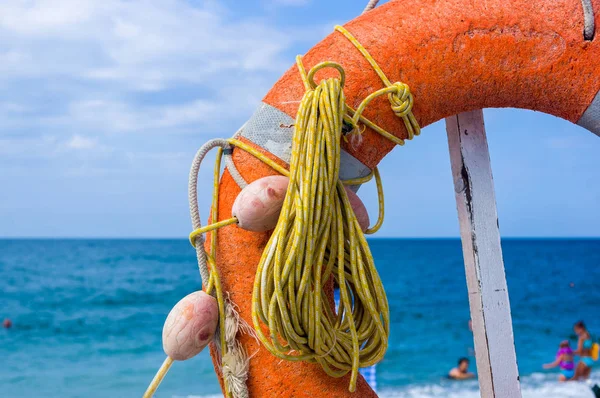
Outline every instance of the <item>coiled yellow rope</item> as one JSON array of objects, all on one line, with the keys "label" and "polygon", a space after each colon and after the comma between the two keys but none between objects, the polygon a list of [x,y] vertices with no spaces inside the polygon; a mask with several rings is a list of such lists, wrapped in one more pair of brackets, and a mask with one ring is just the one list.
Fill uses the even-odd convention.
[{"label": "coiled yellow rope", "polygon": [[[339,180],[340,144],[346,106],[343,90],[344,72],[338,64],[328,62],[317,65],[306,75],[298,56],[298,65],[307,90],[300,104],[296,119],[290,166],[290,180],[278,223],[263,254],[258,266],[253,290],[252,311],[254,326],[261,341],[271,353],[282,359],[318,362],[329,376],[340,377],[352,370],[350,391],[354,391],[359,367],[369,366],[381,360],[386,350],[389,330],[389,312],[386,297],[366,241],[361,231],[342,184]],[[341,301],[337,315],[332,311],[324,291],[325,283],[333,277],[340,287]],[[326,67],[338,68],[341,79],[327,79],[316,85],[312,78],[317,71]],[[266,335],[262,328],[263,324],[270,330]]]},{"label": "coiled yellow rope", "polygon": [[[324,62],[315,66],[306,74],[299,56],[296,61],[307,92],[301,102],[296,119],[289,172],[255,149],[238,140],[230,139],[229,143],[250,153],[282,174],[291,177],[278,224],[265,250],[258,266],[253,292],[253,321],[259,338],[270,352],[283,359],[318,362],[330,376],[340,377],[351,371],[350,392],[355,390],[359,367],[371,366],[382,359],[386,351],[389,332],[389,312],[386,295],[374,265],[373,259],[339,178],[340,140],[344,119],[352,124],[354,134],[360,134],[359,121],[401,146],[404,141],[392,135],[362,116],[364,109],[376,96],[387,95],[396,114],[403,119],[410,139],[421,132],[411,110],[413,102],[408,86],[402,83],[391,83],[364,47],[344,27],[336,26],[336,30],[345,35],[371,64],[386,86],[366,97],[355,111],[346,105],[343,90],[345,75],[343,68],[338,63]],[[332,310],[323,290],[326,282],[332,277],[340,287],[341,302],[337,315]],[[384,210],[380,174],[374,169],[380,204],[378,222],[366,232],[373,233],[382,225]],[[339,70],[340,78],[326,80],[317,85],[314,81],[315,73],[328,66]],[[190,237],[193,242],[197,234],[236,222],[233,218],[194,231]],[[263,324],[270,331],[267,336],[262,328]]]},{"label": "coiled yellow rope", "polygon": [[[408,86],[402,83],[390,83],[371,56],[350,33],[340,26],[336,26],[359,50],[371,64],[386,86],[366,97],[355,111],[345,104],[344,88],[345,74],[342,66],[333,62],[319,63],[306,74],[299,56],[297,63],[306,91],[298,110],[293,138],[288,187],[278,223],[263,253],[257,269],[252,298],[252,315],[255,328],[260,340],[273,355],[286,360],[318,362],[328,375],[339,378],[351,371],[349,391],[354,392],[359,368],[373,365],[382,359],[387,349],[389,333],[389,310],[386,295],[368,246],[339,177],[342,128],[348,112],[352,112],[351,122],[356,133],[365,108],[376,97],[387,94],[394,112],[403,119],[410,139],[421,131],[411,111],[413,102]],[[325,294],[325,285],[332,278],[340,288],[341,301],[336,315],[333,311]],[[326,67],[336,68],[340,74],[340,79],[327,79],[317,85],[314,81],[315,73]],[[380,129],[374,130],[400,144],[399,139]],[[383,208],[381,204],[379,221],[369,232],[379,229],[383,216]],[[379,198],[383,198],[379,175],[375,169]]]}]

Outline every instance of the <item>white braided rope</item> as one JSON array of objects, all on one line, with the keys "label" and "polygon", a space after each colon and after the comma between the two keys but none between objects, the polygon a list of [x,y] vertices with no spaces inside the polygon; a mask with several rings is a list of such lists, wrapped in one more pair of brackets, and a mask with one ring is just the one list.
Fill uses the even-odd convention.
[{"label": "white braided rope", "polygon": [[[225,340],[227,347],[227,353],[223,356],[220,344],[220,329],[218,328],[214,338],[219,354],[219,362],[223,376],[227,381],[227,385],[233,397],[238,398],[248,398],[249,394],[246,382],[248,378],[249,358],[244,348],[236,338],[238,332],[246,333],[257,339],[256,332],[240,316],[236,306],[227,295],[225,302],[225,319],[220,319],[220,322],[225,322]],[[201,164],[209,151],[217,147],[221,147],[225,150],[232,150],[231,146],[225,139],[213,139],[202,146],[196,153],[190,170],[188,186],[188,196],[193,229],[195,230],[202,227],[198,202],[198,177]],[[206,253],[204,249],[204,236],[199,234],[194,243],[198,261],[198,265],[203,286],[208,284],[210,274],[208,269]],[[235,181],[243,189],[247,184],[235,167],[231,154],[225,155],[225,161],[229,171]],[[240,134],[241,129],[233,136],[235,137]]]},{"label": "white braided rope", "polygon": [[367,4],[362,13],[364,14],[365,13],[371,10],[376,7],[377,3],[378,5],[379,0],[370,0]]},{"label": "white braided rope", "polygon": [[[198,176],[201,164],[207,153],[215,147],[221,147],[226,149],[230,147],[227,141],[223,139],[213,139],[204,144],[197,152],[192,163],[189,176],[188,191],[189,204],[193,230],[201,228],[201,222],[197,197]],[[196,251],[200,275],[202,279],[203,286],[208,285],[209,275],[207,264],[206,254],[204,250],[204,237],[201,235],[196,238],[194,244]]]},{"label": "white braided rope", "polygon": [[[231,154],[227,154],[223,157],[225,157],[225,163],[228,170],[230,174],[236,183],[241,189],[245,188],[248,184],[241,175],[234,164],[233,159]],[[246,123],[234,134],[233,138],[236,139],[240,136],[243,130],[246,125]]]},{"label": "white braided rope", "polygon": [[583,32],[584,40],[590,41],[594,39],[595,33],[595,21],[593,5],[591,0],[581,0],[583,9],[584,17],[584,30]]},{"label": "white braided rope", "polygon": [[234,162],[233,161],[232,155],[230,155],[226,154],[225,156],[224,154],[225,163],[226,167],[233,179],[236,183],[241,189],[245,188],[248,184],[241,175],[235,166]]}]

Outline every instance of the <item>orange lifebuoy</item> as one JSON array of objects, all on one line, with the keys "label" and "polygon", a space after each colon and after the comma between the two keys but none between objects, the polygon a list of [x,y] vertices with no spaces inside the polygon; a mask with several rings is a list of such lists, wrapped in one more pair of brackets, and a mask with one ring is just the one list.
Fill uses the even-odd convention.
[{"label": "orange lifebuoy", "polygon": [[[357,18],[345,26],[368,50],[392,81],[402,81],[409,85],[415,100],[413,111],[420,125],[425,126],[450,115],[484,107],[517,107],[546,112],[580,124],[600,136],[600,46],[599,39],[590,39],[581,0],[527,0],[471,2],[456,0],[405,0],[390,2]],[[364,380],[360,377],[355,394],[348,392],[348,376],[337,379],[328,377],[317,364],[280,361],[249,336],[240,336],[241,342],[252,356],[249,368],[248,386],[251,397],[376,397]],[[274,86],[265,97],[261,106],[245,126],[238,139],[260,151],[283,167],[287,164],[291,142],[291,125],[305,90],[296,67],[292,67]],[[217,264],[223,288],[237,305],[243,318],[251,324],[251,294],[257,265],[270,234],[245,231],[235,225],[218,230]],[[302,60],[307,69],[323,61],[336,61],[346,70],[345,92],[348,104],[355,107],[371,92],[382,87],[380,79],[357,49],[340,33],[334,32],[308,52]],[[347,179],[367,175],[394,146],[390,141],[367,129],[361,142],[353,146],[343,142],[342,173]],[[364,115],[399,138],[407,139],[407,133],[401,120],[394,115],[385,99],[375,99]],[[232,156],[236,168],[247,182],[278,173],[245,151],[236,149]],[[219,185],[218,221],[230,218],[233,204],[241,189],[226,170]],[[597,11],[595,25],[600,25],[600,0],[591,0],[591,7]],[[318,73],[317,79],[334,76],[334,71],[325,70]]]}]

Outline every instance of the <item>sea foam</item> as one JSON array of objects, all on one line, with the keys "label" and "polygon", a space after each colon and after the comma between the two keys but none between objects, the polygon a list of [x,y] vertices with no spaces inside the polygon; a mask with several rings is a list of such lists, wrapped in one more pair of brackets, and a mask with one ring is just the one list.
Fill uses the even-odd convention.
[{"label": "sea foam", "polygon": [[[585,382],[578,382],[558,383],[556,374],[548,374],[536,373],[529,376],[522,378],[521,388],[523,398],[594,398],[594,394],[591,391],[591,386],[595,384],[600,384],[600,379],[592,380]],[[379,398],[480,398],[477,381],[467,381],[465,382],[444,382],[437,384],[408,385],[400,388],[382,389],[379,393]],[[218,398],[222,395],[191,395],[187,396],[173,395],[172,398]]]},{"label": "sea foam", "polygon": [[[523,398],[595,398],[591,390],[591,386],[595,384],[600,384],[600,380],[592,380],[585,382],[573,382],[561,383],[557,381],[557,374],[549,374],[536,373],[522,378],[521,387]],[[400,388],[384,389],[378,394],[382,398],[437,398],[441,397],[450,398],[480,398],[478,383],[472,380],[467,382],[447,382],[438,384],[418,385],[410,385]]]}]

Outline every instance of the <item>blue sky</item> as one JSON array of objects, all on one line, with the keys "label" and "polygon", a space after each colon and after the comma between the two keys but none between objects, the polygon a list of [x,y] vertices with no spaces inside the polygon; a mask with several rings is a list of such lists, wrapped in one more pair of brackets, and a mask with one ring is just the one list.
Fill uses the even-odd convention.
[{"label": "blue sky", "polygon": [[[199,146],[212,137],[229,137],[250,115],[268,89],[294,61],[294,56],[309,49],[333,28],[359,14],[367,1],[265,0],[253,1],[143,0],[5,0],[0,3],[0,237],[185,237],[190,228],[187,198],[187,176],[192,157]],[[507,109],[485,111],[502,235],[507,236],[600,236],[600,137],[546,114]],[[386,221],[378,236],[458,236],[458,228],[444,123],[436,123],[407,145],[396,149],[380,164],[387,202]],[[376,214],[375,187],[369,184],[359,191],[373,218]],[[205,163],[202,208],[208,209],[210,190],[210,163]]]}]

